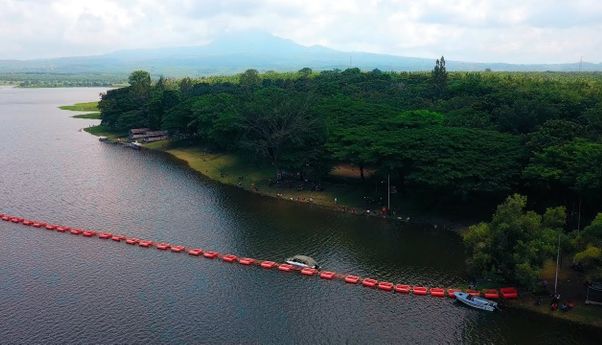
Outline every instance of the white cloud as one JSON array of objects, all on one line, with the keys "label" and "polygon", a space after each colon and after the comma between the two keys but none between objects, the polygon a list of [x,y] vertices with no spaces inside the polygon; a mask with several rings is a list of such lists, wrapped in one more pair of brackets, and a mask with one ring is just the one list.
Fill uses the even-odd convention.
[{"label": "white cloud", "polygon": [[319,44],[342,50],[359,50],[409,56],[434,57],[441,55],[453,60],[523,62],[558,62],[577,61],[582,54],[589,61],[602,62],[602,0],[508,0],[494,1],[472,0],[288,0],[229,0],[177,1],[155,0],[47,0],[0,0],[0,59],[48,57],[97,54],[120,49],[203,44],[224,33],[241,30],[258,29],[308,45]]}]

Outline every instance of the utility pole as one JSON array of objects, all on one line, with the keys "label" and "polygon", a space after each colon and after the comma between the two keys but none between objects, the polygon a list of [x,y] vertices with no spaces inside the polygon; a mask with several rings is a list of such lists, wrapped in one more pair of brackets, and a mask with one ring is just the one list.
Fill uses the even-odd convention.
[{"label": "utility pole", "polygon": [[559,267],[560,246],[560,232],[558,235],[558,246],[557,250],[556,269],[555,275],[554,292],[555,297],[557,294],[558,275]]},{"label": "utility pole", "polygon": [[387,176],[387,193],[388,191],[387,200],[387,212],[390,212],[391,205],[390,204],[390,194],[391,196],[390,187],[390,172]]}]

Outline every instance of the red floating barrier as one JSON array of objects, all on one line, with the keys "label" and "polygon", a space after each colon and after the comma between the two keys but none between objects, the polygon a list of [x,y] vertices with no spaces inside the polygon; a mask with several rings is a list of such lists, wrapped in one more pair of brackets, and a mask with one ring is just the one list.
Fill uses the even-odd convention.
[{"label": "red floating barrier", "polygon": [[179,253],[185,250],[185,247],[180,245],[175,245],[177,246],[171,246],[171,251],[177,253]]},{"label": "red floating barrier", "polygon": [[92,237],[96,235],[96,232],[87,230],[85,231],[83,231],[82,234],[84,237]]},{"label": "red floating barrier", "polygon": [[445,289],[441,288],[431,288],[430,291],[431,296],[438,297],[444,297],[445,295]]},{"label": "red floating barrier", "polygon": [[393,283],[387,282],[379,282],[378,285],[378,289],[385,291],[392,291],[393,289]]},{"label": "red floating barrier", "polygon": [[263,268],[270,269],[277,265],[275,262],[271,261],[264,261],[259,265]]},{"label": "red floating barrier", "polygon": [[48,230],[55,230],[56,228],[56,226],[49,224],[48,224],[44,227]]},{"label": "red floating barrier", "polygon": [[413,294],[416,295],[426,295],[428,291],[428,288],[420,286],[414,286],[412,289]]},{"label": "red floating barrier", "polygon": [[455,293],[456,292],[460,292],[463,290],[451,288],[449,289],[447,289],[447,293],[450,298],[454,299],[456,298]]},{"label": "red floating barrier", "polygon": [[290,272],[293,268],[293,266],[285,263],[278,266],[278,270],[285,272]]},{"label": "red floating barrier", "polygon": [[141,240],[138,244],[140,247],[147,248],[153,245],[153,242],[151,241]]},{"label": "red floating barrier", "polygon": [[112,234],[110,233],[104,233],[102,232],[98,234],[98,238],[103,239],[108,239],[112,237]]},{"label": "red floating barrier", "polygon": [[370,287],[371,288],[376,286],[378,282],[377,280],[370,278],[366,278],[362,280],[362,285],[366,287]]},{"label": "red floating barrier", "polygon": [[359,282],[360,278],[359,276],[351,275],[346,275],[344,279],[345,282],[351,284],[357,284]]},{"label": "red floating barrier", "polygon": [[16,223],[20,223],[21,221],[19,218],[15,217],[14,217],[10,219],[11,222]]},{"label": "red floating barrier", "polygon": [[125,244],[133,245],[137,244],[139,241],[138,239],[134,238],[126,238],[125,242],[127,243]]},{"label": "red floating barrier", "polygon": [[70,233],[74,235],[78,235],[82,234],[83,231],[80,229],[72,229],[71,228]]},{"label": "red floating barrier", "polygon": [[170,245],[166,243],[159,243],[155,245],[158,250],[166,250],[170,248]]},{"label": "red floating barrier", "polygon": [[320,276],[321,279],[325,279],[330,280],[334,278],[336,274],[335,272],[327,271],[322,271],[319,276]]},{"label": "red floating barrier", "polygon": [[193,256],[197,256],[201,255],[203,251],[201,250],[203,249],[197,248],[193,248],[195,249],[190,249],[188,252],[188,254]]},{"label": "red floating barrier", "polygon": [[31,226],[33,223],[32,221],[28,220],[23,220],[22,224],[27,226]]},{"label": "red floating barrier", "polygon": [[317,273],[317,269],[309,267],[306,267],[301,270],[301,274],[309,276],[312,276],[316,274]]},{"label": "red floating barrier", "polygon": [[499,297],[499,292],[495,289],[488,289],[484,290],[484,297],[488,299],[498,299]]},{"label": "red floating barrier", "polygon": [[222,257],[222,259],[223,261],[231,263],[237,260],[237,256],[232,254],[227,254]]},{"label": "red floating barrier", "polygon": [[120,242],[122,239],[122,237],[117,235],[113,235],[111,238],[111,240],[118,242]]},{"label": "red floating barrier", "polygon": [[217,257],[219,254],[218,252],[212,251],[206,251],[208,252],[204,252],[203,255],[206,258],[213,259]]},{"label": "red floating barrier", "polygon": [[9,217],[5,215],[1,217],[0,218],[4,221],[10,221],[10,217]]},{"label": "red floating barrier", "polygon": [[65,227],[61,226],[56,226],[55,230],[58,232],[59,232],[63,233],[67,231],[67,229]]},{"label": "red floating barrier", "polygon": [[42,225],[41,223],[35,222],[31,225],[36,228],[40,228]]},{"label": "red floating barrier", "polygon": [[252,258],[241,258],[237,261],[241,264],[244,265],[250,265],[254,264],[256,260]]},{"label": "red floating barrier", "polygon": [[466,293],[470,294],[469,295],[477,297],[481,295],[480,291],[471,289],[467,289],[469,290],[466,290]]},{"label": "red floating barrier", "polygon": [[397,284],[396,286],[395,284],[394,290],[399,293],[402,293],[407,294],[410,292],[411,288],[409,285],[401,284]]},{"label": "red floating barrier", "polygon": [[516,288],[512,287],[504,287],[506,288],[501,288],[500,291],[502,298],[507,299],[514,299],[518,298],[518,291]]}]

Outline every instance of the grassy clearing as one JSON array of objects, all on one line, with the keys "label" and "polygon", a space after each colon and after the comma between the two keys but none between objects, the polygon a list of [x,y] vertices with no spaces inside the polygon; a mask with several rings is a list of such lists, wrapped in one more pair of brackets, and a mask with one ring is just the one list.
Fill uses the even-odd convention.
[{"label": "grassy clearing", "polygon": [[559,319],[565,320],[596,327],[602,327],[602,307],[593,305],[577,304],[575,308],[567,312],[555,311],[550,311],[549,300],[543,300],[542,305],[535,305],[535,298],[525,297],[521,297],[520,299],[508,302],[508,306],[512,308],[517,308],[531,311],[540,314]]},{"label": "grassy clearing", "polygon": [[93,126],[85,128],[84,127],[84,131],[96,136],[104,136],[110,139],[115,139],[122,136],[126,135],[126,133],[116,133],[113,131],[111,131],[105,127],[101,125],[97,125],[99,126]]},{"label": "grassy clearing", "polygon": [[83,119],[94,119],[101,120],[101,114],[98,112],[94,112],[96,113],[89,113],[77,115],[72,116],[72,118]]},{"label": "grassy clearing", "polygon": [[97,112],[98,110],[98,101],[94,101],[92,102],[88,102],[76,103],[72,105],[68,105],[60,106],[59,108],[63,110],[76,111]]},{"label": "grassy clearing", "polygon": [[[274,169],[271,165],[247,160],[244,156],[230,153],[210,153],[198,147],[175,147],[166,142],[145,143],[145,147],[166,152],[185,162],[194,170],[212,179],[224,184],[235,186],[257,193],[289,200],[302,201],[329,207],[341,206],[360,207],[362,192],[356,187],[344,184],[324,183],[325,191],[298,190],[294,188],[284,188],[270,185],[270,181],[275,178]],[[337,197],[337,202],[333,201]]]}]

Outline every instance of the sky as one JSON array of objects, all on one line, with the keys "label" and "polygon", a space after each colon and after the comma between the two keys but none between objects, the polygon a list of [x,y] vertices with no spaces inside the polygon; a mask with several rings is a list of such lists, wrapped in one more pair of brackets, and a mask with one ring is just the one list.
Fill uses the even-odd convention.
[{"label": "sky", "polygon": [[498,1],[452,0],[181,0],[0,0],[0,59],[26,59],[99,54],[124,49],[198,45],[205,44],[224,35],[248,30],[263,31],[306,45],[320,45],[344,51],[360,51],[429,58],[445,55],[446,59],[480,62],[539,63],[577,62],[582,56],[584,61],[602,62],[602,0],[502,0]]}]

